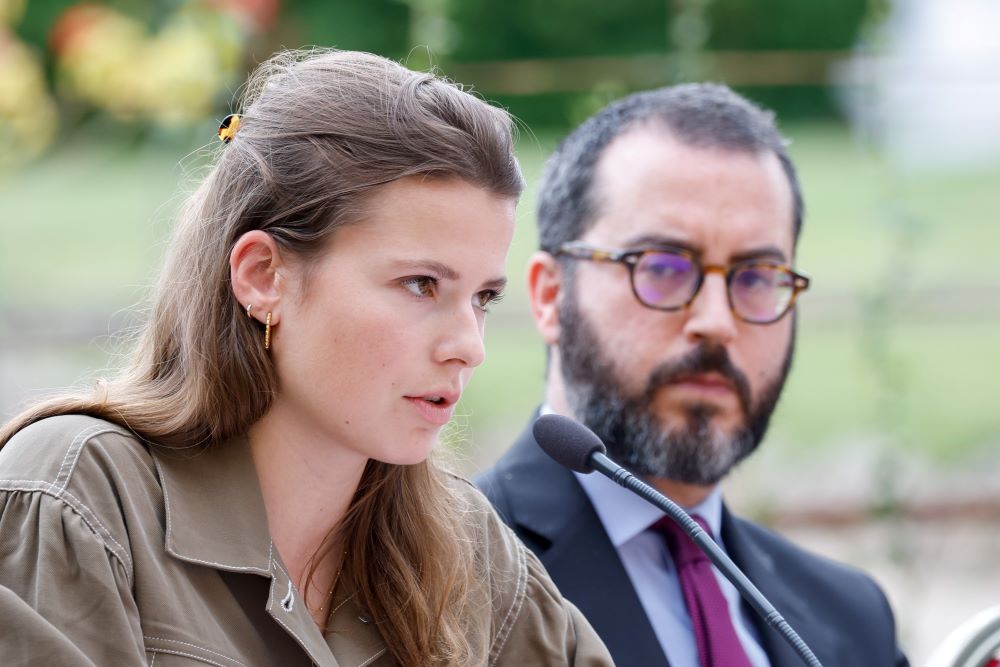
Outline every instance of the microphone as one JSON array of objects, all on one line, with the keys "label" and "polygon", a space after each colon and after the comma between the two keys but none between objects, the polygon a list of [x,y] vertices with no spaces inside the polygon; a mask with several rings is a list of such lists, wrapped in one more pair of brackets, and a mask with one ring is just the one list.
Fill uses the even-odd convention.
[{"label": "microphone", "polygon": [[606,456],[606,448],[596,434],[575,420],[556,414],[547,414],[538,418],[533,425],[533,434],[540,447],[559,464],[577,472],[588,474],[595,470],[659,508],[685,531],[763,620],[774,629],[789,643],[805,664],[814,667],[823,667],[811,650],[767,599],[714,541],[684,509]]}]

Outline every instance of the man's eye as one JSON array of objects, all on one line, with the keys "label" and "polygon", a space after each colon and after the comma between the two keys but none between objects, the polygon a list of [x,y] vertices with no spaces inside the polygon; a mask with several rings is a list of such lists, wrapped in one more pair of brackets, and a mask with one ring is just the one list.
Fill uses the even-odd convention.
[{"label": "man's eye", "polygon": [[765,269],[753,268],[748,268],[737,273],[735,281],[741,287],[751,289],[761,289],[771,287],[773,283],[774,271]]},{"label": "man's eye", "polygon": [[406,289],[414,295],[422,297],[430,297],[434,296],[437,283],[436,279],[426,276],[414,276],[403,280],[401,284]]},{"label": "man's eye", "polygon": [[476,294],[475,301],[475,306],[485,312],[489,312],[490,306],[499,302],[503,299],[504,294],[495,290],[484,290]]}]

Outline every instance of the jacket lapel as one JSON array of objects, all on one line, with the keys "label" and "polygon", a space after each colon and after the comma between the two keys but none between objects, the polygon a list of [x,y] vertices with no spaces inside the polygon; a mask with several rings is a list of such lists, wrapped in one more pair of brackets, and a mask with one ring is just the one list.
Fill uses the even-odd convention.
[{"label": "jacket lapel", "polygon": [[[755,540],[753,532],[744,521],[731,515],[724,505],[722,519],[722,539],[731,558],[814,652],[817,656],[832,655],[831,644],[836,639],[823,624],[816,623],[809,611],[808,591],[794,590],[777,568],[771,555]],[[758,629],[761,641],[773,667],[801,667],[802,661],[786,640],[751,609],[748,613]]]},{"label": "jacket lapel", "polygon": [[522,435],[505,457],[498,463],[494,480],[505,487],[507,504],[501,511],[518,534],[539,557],[562,594],[576,605],[591,623],[615,657],[617,664],[650,666],[667,665],[666,659],[627,574],[590,501],[572,473],[549,458],[539,447],[528,429]]}]

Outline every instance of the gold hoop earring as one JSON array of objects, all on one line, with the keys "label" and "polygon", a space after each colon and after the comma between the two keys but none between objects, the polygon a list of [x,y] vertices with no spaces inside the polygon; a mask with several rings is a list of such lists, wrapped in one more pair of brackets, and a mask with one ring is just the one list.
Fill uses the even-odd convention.
[{"label": "gold hoop earring", "polygon": [[248,317],[248,318],[252,318],[252,314],[251,313],[253,306],[253,304],[248,304],[246,308],[246,313]]},{"label": "gold hoop earring", "polygon": [[264,349],[269,351],[270,347],[271,327],[272,313],[268,312],[266,316],[265,326],[265,330]]}]

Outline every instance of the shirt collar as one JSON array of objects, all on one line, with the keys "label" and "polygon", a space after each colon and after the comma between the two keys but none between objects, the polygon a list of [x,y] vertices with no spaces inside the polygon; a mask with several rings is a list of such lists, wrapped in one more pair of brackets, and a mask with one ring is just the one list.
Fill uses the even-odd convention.
[{"label": "shirt collar", "polygon": [[[613,545],[618,548],[649,528],[652,524],[665,515],[663,511],[599,473],[584,474],[574,473],[590,500]],[[690,514],[696,514],[702,517],[710,528],[715,539],[719,540],[722,509],[722,497],[720,487],[715,487],[705,499],[698,505],[684,509]]]},{"label": "shirt collar", "polygon": [[262,496],[248,441],[244,435],[211,446],[192,455],[188,451],[153,447],[152,451],[163,489],[166,518],[165,548],[171,555],[186,561],[232,571],[270,573],[273,550]]}]

